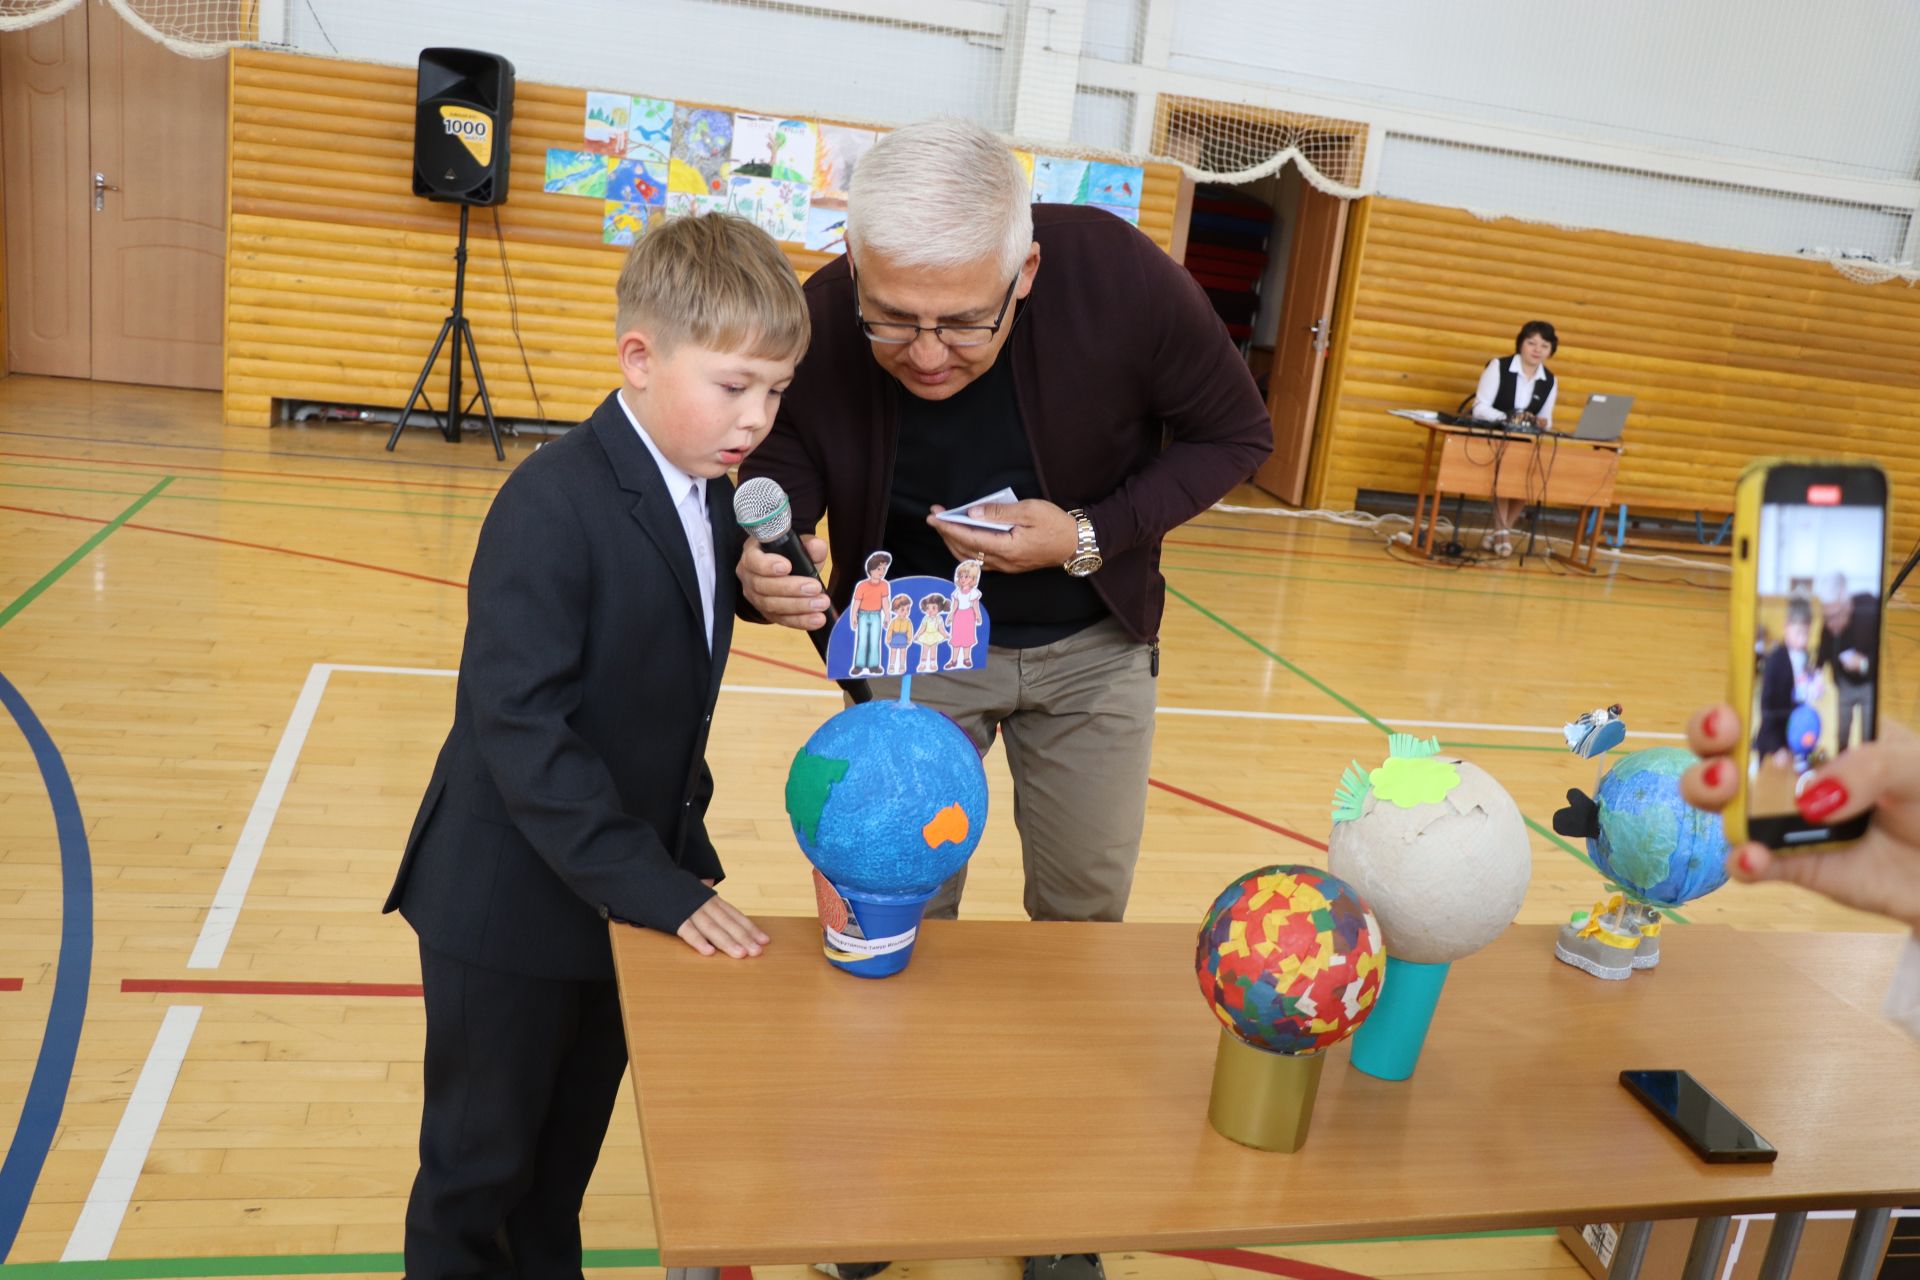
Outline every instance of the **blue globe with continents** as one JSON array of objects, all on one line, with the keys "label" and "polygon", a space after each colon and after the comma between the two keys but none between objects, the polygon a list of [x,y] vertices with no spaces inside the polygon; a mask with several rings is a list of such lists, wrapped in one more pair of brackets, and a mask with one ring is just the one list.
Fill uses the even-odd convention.
[{"label": "blue globe with continents", "polygon": [[848,708],[821,724],[793,759],[785,791],[786,807],[798,844],[825,879],[841,889],[870,894],[929,894],[963,866],[981,839],[987,815],[987,786],[980,756],[964,732],[947,715],[928,707],[900,700],[877,700]]},{"label": "blue globe with continents", "polygon": [[1597,790],[1598,832],[1588,839],[1588,849],[1601,873],[1618,883],[1630,896],[1656,906],[1677,907],[1720,888],[1727,880],[1728,845],[1718,816],[1693,808],[1681,797],[1680,776],[1697,761],[1692,753],[1682,748],[1663,747],[1640,750],[1619,759],[1601,781]]}]

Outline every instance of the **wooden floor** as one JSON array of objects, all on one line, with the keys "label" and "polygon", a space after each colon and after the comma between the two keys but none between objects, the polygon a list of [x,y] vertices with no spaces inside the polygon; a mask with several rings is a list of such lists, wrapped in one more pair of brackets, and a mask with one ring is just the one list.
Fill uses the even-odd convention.
[{"label": "wooden floor", "polygon": [[[336,1274],[395,1274],[419,1103],[422,1025],[412,933],[377,910],[450,714],[470,558],[481,518],[504,473],[483,445],[416,431],[390,456],[374,427],[222,429],[216,396],[13,377],[0,385],[0,671],[31,711],[0,728],[0,1137],[12,1145],[0,1206],[30,1198],[8,1261],[225,1258],[220,1275],[328,1274],[311,1255],[340,1255]],[[1621,701],[1637,745],[1658,745],[1723,684],[1724,573],[1633,565],[1592,579],[1536,562],[1454,571],[1394,560],[1375,535],[1303,521],[1211,512],[1171,537],[1153,790],[1132,917],[1193,922],[1225,881],[1265,862],[1317,860],[1342,766],[1384,754],[1378,722],[1435,734],[1500,777],[1538,828],[1523,921],[1558,922],[1596,896],[1597,876],[1544,832],[1569,786],[1592,787],[1596,767],[1565,752],[1557,726],[1581,710]],[[835,707],[797,634],[750,627],[738,632],[711,753],[719,790],[710,827],[730,870],[729,897],[753,912],[810,914],[813,894],[781,809],[785,766],[798,742]],[[1290,1276],[1302,1261],[1363,1276],[1573,1276],[1579,1267],[1550,1235],[1332,1245],[1209,1259],[1110,1255],[1115,1279],[1186,1280],[1245,1266]],[[585,1212],[592,1275],[656,1276],[644,1164],[631,1105],[622,1104]],[[1875,929],[1877,922],[1784,890],[1731,887],[1686,909],[1687,918],[1765,930]],[[967,904],[979,916],[1019,915],[1018,846],[1002,817],[976,854]],[[1913,719],[1920,617],[1895,610],[1888,623],[1886,710]],[[995,1259],[898,1267],[900,1280],[1013,1279],[1018,1261]],[[1004,765],[991,760],[995,813],[1010,813]],[[342,993],[323,984],[400,984]],[[45,737],[11,727],[36,716]],[[191,1274],[162,1262],[141,1274]]]}]

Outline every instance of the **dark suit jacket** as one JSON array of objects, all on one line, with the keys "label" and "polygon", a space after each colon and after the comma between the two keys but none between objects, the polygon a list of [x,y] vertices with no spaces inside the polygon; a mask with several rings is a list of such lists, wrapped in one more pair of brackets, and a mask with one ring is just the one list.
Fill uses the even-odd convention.
[{"label": "dark suit jacket", "polygon": [[1775,646],[1768,654],[1762,667],[1759,724],[1754,737],[1754,748],[1764,755],[1769,755],[1787,745],[1787,723],[1794,708],[1795,681],[1791,658],[1787,646],[1783,643]]},{"label": "dark suit jacket", "polygon": [[[1186,270],[1136,229],[1097,208],[1048,204],[1033,206],[1034,234],[1043,259],[1032,293],[1007,320],[1012,330],[999,358],[1011,362],[1015,394],[1041,491],[1062,508],[1086,507],[1105,563],[1088,581],[1131,635],[1142,643],[1157,637],[1165,601],[1159,565],[1161,536],[1205,510],[1253,472],[1274,448],[1268,410],[1243,360],[1204,294]],[[829,513],[833,603],[844,611],[867,554],[884,543],[904,388],[874,360],[871,344],[854,322],[855,292],[846,257],[815,271],[804,286],[814,335],[771,432],[740,469],[742,479],[770,475],[788,491],[795,527],[809,532]]]},{"label": "dark suit jacket", "polygon": [[[1829,666],[1835,683],[1852,688],[1870,686],[1878,678],[1877,664],[1873,661],[1878,655],[1880,600],[1872,593],[1857,593],[1852,598],[1852,611],[1846,628],[1837,630],[1824,625],[1815,660],[1818,665]],[[1838,655],[1848,649],[1853,649],[1869,659],[1870,665],[1866,671],[1857,675],[1841,665]]]},{"label": "dark suit jacket", "polygon": [[612,977],[607,916],[672,932],[713,895],[699,880],[723,874],[703,821],[713,786],[703,755],[731,633],[735,589],[730,481],[708,480],[707,500],[718,556],[711,657],[686,536],[657,465],[613,395],[590,419],[521,463],[499,492],[482,528],[471,574],[468,623],[454,715],[384,910],[400,910],[428,946],[474,964],[542,977],[580,979]]}]

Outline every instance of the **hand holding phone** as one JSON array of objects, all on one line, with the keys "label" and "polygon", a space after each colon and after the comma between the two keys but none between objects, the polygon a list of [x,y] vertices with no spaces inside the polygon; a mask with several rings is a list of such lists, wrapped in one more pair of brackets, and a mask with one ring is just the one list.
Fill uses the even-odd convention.
[{"label": "hand holding phone", "polygon": [[[1899,725],[1888,723],[1879,741],[1856,747],[1813,772],[1798,804],[1821,820],[1845,820],[1861,814],[1869,819],[1865,836],[1851,844],[1825,850],[1776,854],[1758,841],[1736,846],[1729,853],[1729,869],[1735,878],[1747,882],[1779,880],[1797,884],[1847,906],[1885,916],[1920,932],[1920,741]],[[1683,776],[1682,789],[1687,802],[1706,811],[1720,811],[1735,797],[1740,759],[1747,741],[1733,707],[1722,705],[1696,714],[1688,728],[1689,747],[1703,759]]]},{"label": "hand holding phone", "polygon": [[1763,461],[1746,468],[1735,497],[1729,700],[1744,720],[1745,740],[1734,761],[1735,784],[1724,804],[1724,821],[1730,843],[1758,842],[1778,851],[1830,848],[1860,840],[1870,821],[1864,809],[1842,813],[1810,775],[1852,746],[1874,741],[1878,727],[1880,612],[1884,570],[1887,480],[1874,464]]},{"label": "hand holding phone", "polygon": [[1773,1162],[1778,1151],[1740,1117],[1685,1071],[1669,1070],[1621,1071],[1620,1082],[1707,1162]]}]

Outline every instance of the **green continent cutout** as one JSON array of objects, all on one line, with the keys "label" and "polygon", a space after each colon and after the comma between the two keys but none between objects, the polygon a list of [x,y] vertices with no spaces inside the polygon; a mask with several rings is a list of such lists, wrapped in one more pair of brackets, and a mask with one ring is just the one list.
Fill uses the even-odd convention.
[{"label": "green continent cutout", "polygon": [[832,789],[849,772],[851,761],[814,755],[803,747],[796,755],[790,769],[785,791],[785,805],[791,821],[807,843],[817,840],[818,826]]},{"label": "green continent cutout", "polygon": [[1390,758],[1370,773],[1373,794],[1403,809],[1440,802],[1461,782],[1460,775],[1452,764],[1440,759],[1398,756]]}]

